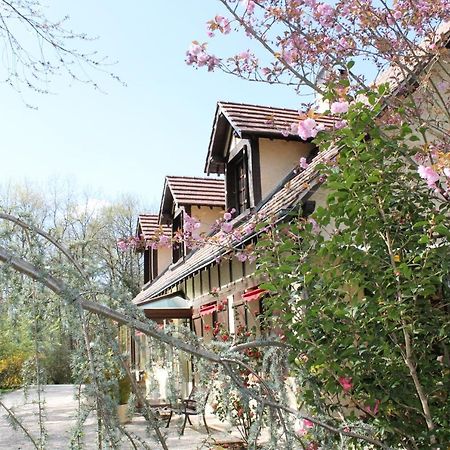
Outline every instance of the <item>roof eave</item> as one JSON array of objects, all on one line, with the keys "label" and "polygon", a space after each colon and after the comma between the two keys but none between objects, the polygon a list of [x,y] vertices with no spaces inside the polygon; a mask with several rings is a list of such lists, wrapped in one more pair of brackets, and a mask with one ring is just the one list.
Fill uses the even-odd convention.
[{"label": "roof eave", "polygon": [[220,174],[224,174],[224,162],[223,153],[228,141],[227,137],[231,130],[240,135],[240,130],[236,129],[230,121],[222,107],[220,102],[218,102],[214,118],[205,166],[204,170],[206,174],[215,173]]},{"label": "roof eave", "polygon": [[256,138],[262,138],[277,139],[289,141],[296,141],[308,143],[312,141],[312,138],[306,140],[297,135],[291,134],[284,136],[281,132],[277,131],[267,131],[247,130],[243,129],[241,135],[243,139]]},{"label": "roof eave", "polygon": [[173,203],[173,196],[170,189],[169,182],[166,176],[163,190],[158,217],[160,225],[167,225],[171,223],[166,218],[171,216],[171,206]]}]

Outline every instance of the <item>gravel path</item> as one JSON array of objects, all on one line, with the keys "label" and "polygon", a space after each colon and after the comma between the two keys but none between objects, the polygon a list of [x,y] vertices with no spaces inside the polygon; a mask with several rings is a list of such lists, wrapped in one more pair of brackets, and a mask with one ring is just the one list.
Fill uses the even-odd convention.
[{"label": "gravel path", "polygon": [[[71,450],[70,440],[75,423],[75,417],[77,409],[77,402],[75,398],[76,387],[72,385],[50,385],[45,387],[45,409],[46,419],[45,424],[47,436],[45,449],[50,450]],[[197,416],[193,420],[194,427],[187,426],[183,437],[178,434],[181,418],[175,415],[168,430],[164,429],[161,430],[167,433],[167,444],[169,449],[190,450],[215,448],[210,442],[237,442],[236,438],[227,433],[225,427],[213,416],[207,417],[207,422],[212,430],[212,434],[210,438],[204,429],[197,425]],[[1,399],[4,404],[14,412],[37,442],[39,437],[37,394],[36,389],[30,389],[27,396],[20,390],[2,395]],[[5,410],[0,407],[0,450],[24,450],[36,448],[19,428],[15,430],[10,426]],[[147,434],[144,418],[135,416],[131,424],[126,426],[127,431],[136,434],[146,441],[150,448],[155,449],[163,448]],[[91,414],[86,421],[83,430],[82,440],[84,444],[83,449],[96,449],[95,415]],[[119,446],[121,450],[134,449],[128,441],[122,439]],[[137,448],[145,448],[140,444]]]}]

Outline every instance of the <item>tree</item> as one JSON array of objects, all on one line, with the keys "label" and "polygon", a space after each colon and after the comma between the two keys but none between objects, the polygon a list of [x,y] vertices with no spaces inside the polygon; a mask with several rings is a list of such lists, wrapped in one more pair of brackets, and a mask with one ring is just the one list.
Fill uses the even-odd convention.
[{"label": "tree", "polygon": [[[332,133],[322,133],[315,123],[313,110],[307,111],[286,132],[314,139],[325,156],[317,167],[325,181],[321,188],[329,192],[325,208],[321,206],[308,222],[294,217],[290,225],[281,225],[259,243],[261,268],[271,279],[265,286],[273,293],[268,317],[275,315],[293,349],[290,359],[301,384],[299,399],[317,411],[341,416],[346,424],[361,419],[374,423],[380,433],[385,433],[385,442],[410,448],[439,447],[449,441],[448,412],[448,300],[448,211],[450,164],[448,157],[449,97],[450,78],[448,70],[448,2],[378,2],[353,0],[339,1],[334,5],[314,0],[221,2],[229,16],[217,16],[207,24],[209,36],[243,30],[258,45],[224,59],[207,52],[207,44],[194,41],[187,54],[187,63],[220,70],[253,81],[292,85],[300,95],[315,90],[328,111],[341,117]],[[322,446],[328,439],[310,429],[306,433]],[[375,88],[370,83],[385,66]],[[308,168],[306,162],[300,162],[300,171]]]},{"label": "tree", "polygon": [[[48,185],[45,193],[32,186],[9,186],[2,190],[2,220],[16,216],[47,229],[55,242],[64,242],[79,261],[85,272],[105,291],[120,292],[124,295],[136,295],[139,288],[142,262],[134,252],[120,252],[117,243],[119,239],[134,232],[135,218],[139,208],[135,199],[127,198],[111,203],[96,201],[86,194],[84,201],[72,186],[65,187],[60,183]],[[38,363],[41,380],[56,383],[65,383],[71,380],[70,355],[74,350],[75,341],[69,329],[70,321],[61,304],[21,276],[10,272],[2,272],[0,309],[2,317],[2,336],[0,340],[0,359],[3,365],[1,387],[15,387],[25,382],[33,383],[36,379]],[[26,258],[30,255],[29,242],[34,239],[29,233],[15,233],[17,222],[2,222],[0,229],[0,241]],[[50,265],[58,266],[63,270],[72,270],[64,265],[60,253],[43,243],[36,241],[35,245],[42,257],[47,258]]]},{"label": "tree", "polygon": [[[249,39],[249,49],[221,58],[207,50],[213,43],[194,41],[187,52],[186,62],[190,65],[222,70],[228,73],[251,81],[292,86],[297,94],[311,99],[313,93],[328,101],[328,107],[334,99],[343,97],[350,99],[369,89],[376,78],[377,83],[390,82],[393,95],[385,95],[382,100],[393,107],[402,105],[406,110],[407,120],[423,122],[427,118],[428,132],[436,136],[441,146],[449,145],[445,123],[448,119],[448,99],[449,87],[447,60],[448,21],[450,17],[448,0],[433,1],[425,0],[416,2],[404,1],[342,0],[334,2],[321,2],[317,0],[289,0],[285,1],[259,0],[219,0],[229,17],[218,15],[207,23],[207,33],[211,40],[234,32],[246,34]],[[411,103],[403,105],[404,95],[416,91]],[[436,80],[436,69],[445,74],[445,78]],[[314,100],[304,104],[306,112]],[[327,92],[331,86],[335,92]]]},{"label": "tree", "polygon": [[[51,14],[46,9],[45,5],[39,0],[1,0],[0,5],[0,38],[3,43],[3,65],[5,73],[4,81],[19,93],[28,88],[39,93],[50,93],[49,83],[59,75],[68,75],[69,79],[88,84],[98,89],[98,85],[90,76],[91,69],[103,71],[113,78],[119,80],[117,76],[108,70],[110,62],[89,47],[94,38],[90,37],[86,34],[73,31],[68,25],[69,20],[68,16],[55,20],[50,18]],[[35,39],[29,40],[30,34]]]},{"label": "tree", "polygon": [[[304,85],[320,93],[338,119],[336,129],[326,133],[317,127],[312,111],[284,131],[314,140],[323,151],[309,167],[301,160],[299,169],[316,173],[330,193],[326,208],[320,208],[308,222],[293,216],[291,223],[274,226],[268,217],[267,238],[259,240],[261,269],[268,268],[270,278],[265,286],[272,292],[272,312],[283,311],[275,323],[283,328],[287,342],[275,338],[241,343],[230,348],[225,341],[205,346],[186,330],[163,332],[131,305],[120,291],[96,288],[80,263],[60,243],[40,229],[11,217],[3,217],[40,236],[30,252],[26,237],[12,247],[9,241],[16,231],[10,232],[0,249],[0,257],[5,269],[26,275],[57,295],[71,320],[74,337],[80,345],[76,360],[80,380],[87,380],[97,399],[96,410],[99,420],[99,446],[116,441],[117,431],[123,432],[109,412],[111,380],[104,375],[114,373],[123,361],[114,339],[114,328],[107,320],[127,326],[207,362],[204,377],[219,371],[224,382],[233,383],[245,404],[255,399],[259,417],[268,412],[273,422],[271,448],[371,448],[436,448],[448,442],[448,415],[446,377],[448,373],[448,325],[445,321],[448,305],[448,252],[447,169],[448,106],[444,90],[438,88],[434,78],[436,67],[447,73],[443,60],[446,34],[438,34],[438,26],[448,18],[448,1],[397,2],[393,5],[357,0],[339,1],[337,7],[311,0],[235,2],[220,0],[231,17],[216,16],[208,25],[209,32],[229,33],[236,24],[267,52],[271,59],[260,63],[252,51],[244,51],[225,61],[206,52],[206,44],[194,42],[187,55],[188,63],[216,68],[257,81],[291,84],[299,90]],[[391,83],[372,90],[358,69],[362,60],[370,58],[378,68],[385,62],[391,64]],[[300,387],[298,395],[308,412],[293,410],[283,399],[284,377],[288,370],[296,374]],[[143,413],[164,447],[168,448],[149,408]],[[260,349],[264,364],[253,366],[246,354],[248,349]],[[50,243],[58,249],[64,260],[42,251]],[[295,434],[291,417],[303,420],[304,428]],[[250,387],[241,373],[251,374],[259,381]],[[94,333],[96,326],[104,327],[105,333]],[[87,411],[80,411],[80,426]],[[396,44],[394,48],[387,45],[387,38]],[[316,80],[320,68],[324,74]],[[291,365],[284,363],[287,354]]]}]

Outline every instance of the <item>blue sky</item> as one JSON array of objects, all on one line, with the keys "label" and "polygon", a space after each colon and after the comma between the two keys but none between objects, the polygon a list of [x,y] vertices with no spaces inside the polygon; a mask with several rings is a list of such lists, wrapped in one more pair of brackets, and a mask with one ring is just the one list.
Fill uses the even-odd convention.
[{"label": "blue sky", "polygon": [[[37,96],[24,92],[25,99],[38,107],[37,111],[27,108],[19,95],[4,84],[0,84],[1,105],[0,118],[2,125],[1,167],[2,181],[21,182],[25,179],[42,183],[51,178],[67,179],[107,200],[125,193],[136,194],[148,206],[158,205],[165,174],[188,175],[202,175],[215,107],[217,99],[279,106],[298,107],[301,100],[288,88],[246,82],[219,72],[210,73],[186,66],[184,62],[185,51],[193,39],[206,39],[205,22],[222,9],[217,0],[130,1],[106,0],[53,0],[51,14],[70,14],[72,28],[100,37],[94,46],[102,53],[119,62],[112,68],[127,84],[126,88],[99,73],[91,73],[107,93],[102,93],[82,84],[70,84],[67,78],[59,79],[52,88],[56,95]],[[217,44],[219,52],[246,49],[247,41],[227,36]]]}]

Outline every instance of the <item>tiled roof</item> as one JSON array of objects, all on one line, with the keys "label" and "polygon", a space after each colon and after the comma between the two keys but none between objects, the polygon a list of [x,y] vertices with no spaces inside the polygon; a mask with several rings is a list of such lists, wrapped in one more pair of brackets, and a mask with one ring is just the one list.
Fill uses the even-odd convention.
[{"label": "tiled roof", "polygon": [[187,177],[177,176],[167,176],[166,178],[168,187],[169,187],[175,202],[179,205],[197,205],[216,206],[225,207],[225,188],[223,179],[213,178]]},{"label": "tiled roof", "polygon": [[[278,215],[282,212],[301,203],[302,198],[306,195],[317,181],[318,175],[316,168],[318,164],[333,158],[337,155],[338,151],[335,147],[319,154],[311,163],[307,169],[295,175],[275,192],[269,200],[260,207],[258,213],[264,216],[271,216]],[[207,245],[191,253],[184,262],[173,267],[170,267],[164,272],[149,286],[138,294],[133,302],[141,302],[156,296],[175,285],[179,281],[201,269],[206,267],[216,261],[216,259],[226,252],[226,250],[215,245]],[[243,228],[250,223],[255,221],[254,217],[249,217],[248,220],[241,224],[238,228]]]},{"label": "tiled roof", "polygon": [[[239,138],[263,137],[296,140],[303,141],[298,135],[288,133],[293,123],[297,123],[302,118],[299,112],[294,109],[278,108],[256,105],[218,101],[211,135],[205,167],[205,173],[224,173],[224,150],[229,141],[230,131],[234,132]],[[314,116],[315,121],[325,126],[325,128],[331,128],[337,119],[333,117],[319,114]]]},{"label": "tiled roof", "polygon": [[138,217],[138,230],[141,229],[141,232],[146,240],[149,240],[153,238],[156,232],[160,232],[162,231],[164,235],[170,236],[171,232],[170,228],[168,226],[159,224],[159,219],[158,215],[148,214],[140,214]]},{"label": "tiled roof", "polygon": [[[219,112],[224,114],[232,126],[235,131],[241,138],[247,134],[270,135],[285,137],[285,130],[290,129],[291,124],[299,121],[300,115],[298,111],[293,109],[278,108],[248,104],[225,102],[219,101],[218,106]],[[331,128],[336,120],[332,117],[323,115],[318,115],[313,118],[318,122],[326,127]]]}]

